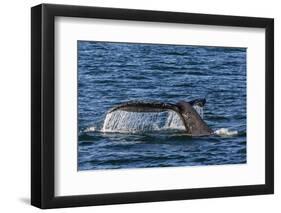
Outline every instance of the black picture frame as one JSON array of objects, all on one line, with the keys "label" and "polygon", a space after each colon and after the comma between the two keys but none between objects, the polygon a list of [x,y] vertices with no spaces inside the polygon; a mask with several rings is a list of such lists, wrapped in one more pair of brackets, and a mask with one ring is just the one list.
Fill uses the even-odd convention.
[{"label": "black picture frame", "polygon": [[[274,193],[274,20],[270,18],[263,18],[217,15],[186,13],[140,10],[79,6],[56,5],[50,4],[42,4],[31,8],[31,124],[31,204],[37,207],[45,209],[50,208],[69,207],[114,204],[146,202],[206,198],[268,194]],[[55,57],[54,50],[54,21],[57,16],[70,17],[93,18],[107,19],[173,23],[245,27],[256,28],[264,28],[266,33],[265,64],[266,105],[265,154],[265,184],[259,185],[231,186],[208,188],[153,191],[121,193],[63,196],[56,197],[54,194],[55,185],[54,156],[55,109],[54,61]]]}]

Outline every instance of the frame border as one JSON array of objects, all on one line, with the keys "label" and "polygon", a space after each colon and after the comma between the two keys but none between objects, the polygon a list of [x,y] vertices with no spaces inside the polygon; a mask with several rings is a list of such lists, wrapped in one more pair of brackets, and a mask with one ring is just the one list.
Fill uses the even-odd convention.
[{"label": "frame border", "polygon": [[[268,194],[274,194],[274,19],[268,18],[216,15],[174,12],[141,10],[95,7],[62,5],[48,4],[41,4],[31,8],[31,204],[42,209],[99,205],[165,201],[204,198],[211,198]],[[265,28],[266,32],[265,76],[266,102],[266,106],[265,153],[265,184],[257,185],[188,189],[120,193],[65,196],[54,196],[55,185],[54,156],[55,109],[54,62],[55,57],[54,50],[54,21],[56,16],[88,18],[113,19],[122,20],[191,24],[246,27],[259,28]]]}]

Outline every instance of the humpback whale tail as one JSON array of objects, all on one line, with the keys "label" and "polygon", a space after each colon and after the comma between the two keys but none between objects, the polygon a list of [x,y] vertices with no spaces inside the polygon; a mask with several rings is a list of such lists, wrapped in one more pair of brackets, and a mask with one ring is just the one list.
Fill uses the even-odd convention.
[{"label": "humpback whale tail", "polygon": [[204,136],[213,134],[213,130],[211,130],[201,117],[196,110],[197,107],[201,108],[206,104],[206,99],[196,99],[189,102],[181,101],[175,104],[171,103],[154,102],[134,101],[121,104],[109,110],[108,114],[117,110],[125,111],[130,112],[142,112],[140,113],[149,112],[161,112],[170,110],[176,112],[182,121],[186,130],[188,135],[195,136]]},{"label": "humpback whale tail", "polygon": [[[192,135],[193,136],[204,136],[213,134],[213,130],[211,130],[194,108],[192,104],[189,103],[184,101],[180,101],[180,102],[176,104],[178,106],[179,110],[179,114],[183,122],[186,129],[187,133]],[[196,104],[202,104],[202,102],[197,102]],[[195,104],[193,105],[195,106],[196,106]],[[203,105],[204,106],[205,102]]]}]

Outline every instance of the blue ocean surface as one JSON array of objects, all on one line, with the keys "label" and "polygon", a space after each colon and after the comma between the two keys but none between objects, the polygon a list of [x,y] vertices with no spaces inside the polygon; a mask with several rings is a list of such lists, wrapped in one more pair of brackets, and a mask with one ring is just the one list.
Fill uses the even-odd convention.
[{"label": "blue ocean surface", "polygon": [[[194,46],[180,45],[100,42],[88,41],[78,41],[78,155],[78,170],[112,169],[185,166],[200,166],[234,164],[243,164],[247,162],[246,141],[246,58],[247,48]],[[189,137],[177,120],[173,120],[173,126],[167,127],[167,120],[176,119],[166,112],[155,114],[151,113],[143,114],[123,112],[113,116],[106,113],[113,107],[129,101],[157,101],[167,103],[176,103],[182,100],[189,101],[198,98],[206,98],[204,109],[203,120],[217,133],[211,136],[197,137]]]}]

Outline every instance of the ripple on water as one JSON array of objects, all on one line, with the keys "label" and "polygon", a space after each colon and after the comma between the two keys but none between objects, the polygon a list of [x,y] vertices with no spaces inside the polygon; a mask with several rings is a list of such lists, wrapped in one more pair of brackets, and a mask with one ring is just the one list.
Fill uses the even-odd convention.
[{"label": "ripple on water", "polygon": [[[203,47],[176,45],[158,45],[100,42],[78,41],[78,48],[78,148],[78,170],[107,169],[160,167],[183,166],[194,166],[236,164],[246,163],[247,156],[246,141],[246,52],[245,48]],[[238,131],[238,134],[226,137],[218,135],[197,138],[187,136],[182,129],[161,129],[157,131],[141,132],[101,132],[106,112],[113,106],[126,101],[147,99],[175,103],[181,100],[189,100],[206,97],[207,101],[204,111],[204,119],[209,126],[215,130],[226,128],[230,131]]]}]

